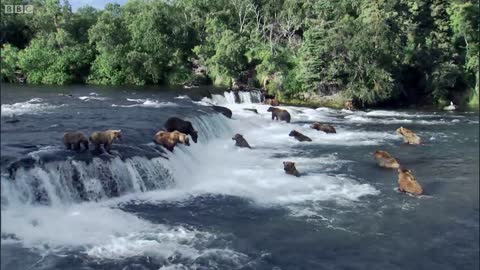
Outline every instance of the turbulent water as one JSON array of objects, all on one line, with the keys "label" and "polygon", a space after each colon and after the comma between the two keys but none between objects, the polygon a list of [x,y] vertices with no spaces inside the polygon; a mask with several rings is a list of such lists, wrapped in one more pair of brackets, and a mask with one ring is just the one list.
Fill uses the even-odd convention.
[{"label": "turbulent water", "polygon": [[[1,268],[8,269],[285,269],[477,269],[479,265],[479,171],[478,112],[353,111],[282,106],[292,114],[292,123],[272,121],[266,105],[261,105],[259,93],[240,92],[238,96],[215,89],[170,90],[162,89],[75,87],[49,88],[2,85],[1,168]],[[89,152],[77,153],[65,150],[61,141],[64,132],[79,130],[88,133],[109,128],[122,129],[123,140],[113,145],[113,155],[93,155]],[[199,142],[177,146],[172,154],[152,143],[152,137],[172,115],[190,120],[199,133]],[[396,156],[402,165],[412,170],[427,194],[419,197],[405,195],[396,191],[397,173],[377,167],[372,157],[374,150],[385,150]],[[400,125],[414,130],[425,142],[419,146],[404,145],[395,131]],[[308,128],[314,120],[334,124],[337,134],[327,134]],[[282,161],[294,161],[302,175],[298,178],[284,174]],[[240,132],[247,140],[253,149],[236,148],[231,137]],[[293,128],[312,138],[313,142],[299,142],[287,135]],[[212,104],[228,107],[234,112],[231,120],[211,109]],[[244,109],[257,109],[257,113]]]}]

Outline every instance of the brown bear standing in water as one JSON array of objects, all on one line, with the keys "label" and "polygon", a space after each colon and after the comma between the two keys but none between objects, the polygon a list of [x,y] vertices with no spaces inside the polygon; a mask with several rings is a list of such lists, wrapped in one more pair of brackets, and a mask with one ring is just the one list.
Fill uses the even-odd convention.
[{"label": "brown bear standing in water", "polygon": [[300,177],[300,174],[296,168],[294,162],[285,161],[284,163],[283,161],[284,169],[285,173],[291,175],[293,175],[297,177]]},{"label": "brown bear standing in water", "polygon": [[235,134],[234,138],[233,136],[232,139],[236,141],[235,146],[243,148],[251,148],[251,147],[245,139],[241,134]]},{"label": "brown bear standing in water", "polygon": [[312,141],[312,139],[295,130],[292,130],[289,134],[289,136],[294,137],[299,141],[303,142],[304,141]]},{"label": "brown bear standing in water", "polygon": [[404,142],[410,144],[415,145],[419,145],[421,142],[421,138],[412,131],[406,128],[402,127],[401,127],[396,130],[396,132],[397,134],[402,135]]},{"label": "brown bear standing in water", "polygon": [[374,152],[374,157],[380,167],[392,169],[398,169],[400,166],[396,159],[387,152],[385,151],[378,150]]},{"label": "brown bear standing in water", "polygon": [[326,133],[336,133],[336,130],[332,125],[319,123],[320,122],[316,122],[312,124],[311,123],[310,127],[319,131],[322,131]]},{"label": "brown bear standing in water", "polygon": [[121,135],[121,130],[105,130],[107,131],[94,132],[91,134],[89,139],[91,143],[95,145],[95,149],[96,151],[100,151],[101,149],[102,144],[103,146],[105,151],[110,154],[111,146],[112,144],[115,139],[121,140],[122,134]]},{"label": "brown bear standing in water", "polygon": [[290,123],[291,117],[288,111],[281,109],[273,107],[269,107],[267,111],[272,113],[272,120],[277,119],[275,120],[285,121],[288,123]]},{"label": "brown bear standing in water", "polygon": [[401,168],[399,169],[398,170],[398,179],[399,191],[409,193],[416,195],[420,195],[423,194],[423,190],[419,183],[418,183],[413,175],[412,175],[410,170],[402,168]]},{"label": "brown bear standing in water", "polygon": [[177,143],[180,143],[189,146],[190,144],[188,135],[185,134],[178,131],[169,132],[165,131],[160,131],[155,134],[153,139],[155,143],[159,144],[166,148],[167,149],[172,152]]},{"label": "brown bear standing in water", "polygon": [[81,149],[81,145],[83,145],[86,151],[87,150],[89,149],[89,143],[88,139],[84,133],[80,132],[68,132],[64,134],[63,138],[63,142],[67,149],[72,149],[72,148],[76,151],[82,150]]},{"label": "brown bear standing in water", "polygon": [[275,106],[279,106],[280,104],[278,100],[276,99],[267,99],[269,98],[265,99],[263,103],[267,105]]}]

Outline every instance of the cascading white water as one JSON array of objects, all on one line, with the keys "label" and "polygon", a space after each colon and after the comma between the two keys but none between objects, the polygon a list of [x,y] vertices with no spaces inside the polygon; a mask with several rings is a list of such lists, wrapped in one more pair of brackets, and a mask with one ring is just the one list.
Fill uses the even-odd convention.
[{"label": "cascading white water", "polygon": [[[222,104],[226,105],[231,104],[236,104],[235,99],[236,101],[235,94],[233,91],[228,91],[230,92],[225,91],[223,95],[224,96],[217,94],[212,94],[211,100],[206,99],[208,100],[207,101],[217,105]],[[256,103],[260,103],[261,101],[261,95],[260,91],[238,91],[239,101],[241,103],[249,104]]]},{"label": "cascading white water", "polygon": [[248,104],[257,103],[261,102],[261,95],[259,91],[248,91],[250,92],[242,91],[237,92],[239,93],[240,103],[244,103]]},{"label": "cascading white water", "polygon": [[231,92],[224,92],[224,94],[227,104],[235,104],[235,95],[233,91],[229,91]]},{"label": "cascading white water", "polygon": [[173,183],[169,173],[162,163],[166,161],[162,158],[155,158],[150,160],[142,157],[134,157],[123,160],[117,157],[110,160],[103,160],[99,158],[95,158],[89,163],[83,161],[71,160],[49,162],[44,164],[38,164],[29,169],[19,168],[14,174],[11,179],[2,177],[1,186],[2,206],[13,204],[33,204],[40,203],[52,205],[63,205],[83,201],[95,201],[134,192],[141,192],[165,187]]}]

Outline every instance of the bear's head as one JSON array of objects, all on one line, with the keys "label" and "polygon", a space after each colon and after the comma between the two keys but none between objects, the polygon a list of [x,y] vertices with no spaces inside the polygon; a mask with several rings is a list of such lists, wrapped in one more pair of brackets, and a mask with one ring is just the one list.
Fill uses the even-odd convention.
[{"label": "bear's head", "polygon": [[374,152],[373,155],[374,157],[379,158],[377,157],[382,157],[384,155],[384,151],[378,150]]},{"label": "bear's head", "polygon": [[244,137],[240,134],[235,134],[235,136],[231,138],[233,139],[231,140],[235,140],[236,141]]},{"label": "bear's head", "polygon": [[285,171],[291,171],[295,169],[295,163],[293,162],[288,161],[284,161],[283,163]]},{"label": "bear's head", "polygon": [[298,136],[300,133],[298,131],[294,130],[292,130],[289,134],[289,136]]},{"label": "bear's head", "polygon": [[194,130],[189,133],[192,138],[192,140],[196,143],[197,143],[198,135],[198,131]]},{"label": "bear's head", "polygon": [[401,127],[397,129],[396,132],[396,133],[400,135],[404,135],[404,129],[405,128]]},{"label": "bear's head", "polygon": [[269,107],[267,111],[270,112],[274,111],[275,109],[275,107]]},{"label": "bear's head", "polygon": [[112,130],[113,135],[114,139],[118,139],[120,140],[122,139],[122,135],[121,130]]}]

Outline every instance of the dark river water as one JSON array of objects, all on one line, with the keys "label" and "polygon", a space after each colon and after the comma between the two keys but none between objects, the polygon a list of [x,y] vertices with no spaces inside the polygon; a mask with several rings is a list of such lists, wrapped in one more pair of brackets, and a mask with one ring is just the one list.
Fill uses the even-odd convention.
[{"label": "dark river water", "polygon": [[[259,93],[239,93],[240,103],[236,103],[233,94],[217,89],[152,89],[127,87],[109,88],[79,86],[49,87],[1,85],[1,233],[1,269],[117,269],[128,270],[151,269],[278,269],[479,269],[479,116],[477,112],[393,111],[382,110],[354,111],[283,106],[292,116],[291,123],[272,121],[266,105],[259,104]],[[90,152],[77,153],[63,149],[62,138],[65,131],[82,131],[87,134],[104,129],[122,129],[123,141],[113,144],[113,155],[94,155]],[[177,146],[172,154],[152,142],[153,136],[171,115],[190,120],[199,133],[198,143]],[[374,150],[386,150],[413,173],[426,191],[424,196],[410,196],[397,191],[397,172],[377,167],[372,157]],[[413,129],[424,141],[424,145],[406,146],[394,131],[401,126]],[[327,134],[308,128],[313,121],[331,123],[337,128],[337,134]],[[302,175],[298,178],[284,174],[282,161],[293,161]],[[232,138],[235,133],[242,133],[253,149],[235,148]],[[211,103],[231,108],[233,115],[231,120],[211,109]],[[298,142],[288,135],[293,128],[312,138],[313,142]],[[256,114],[246,108],[259,110]]]}]

